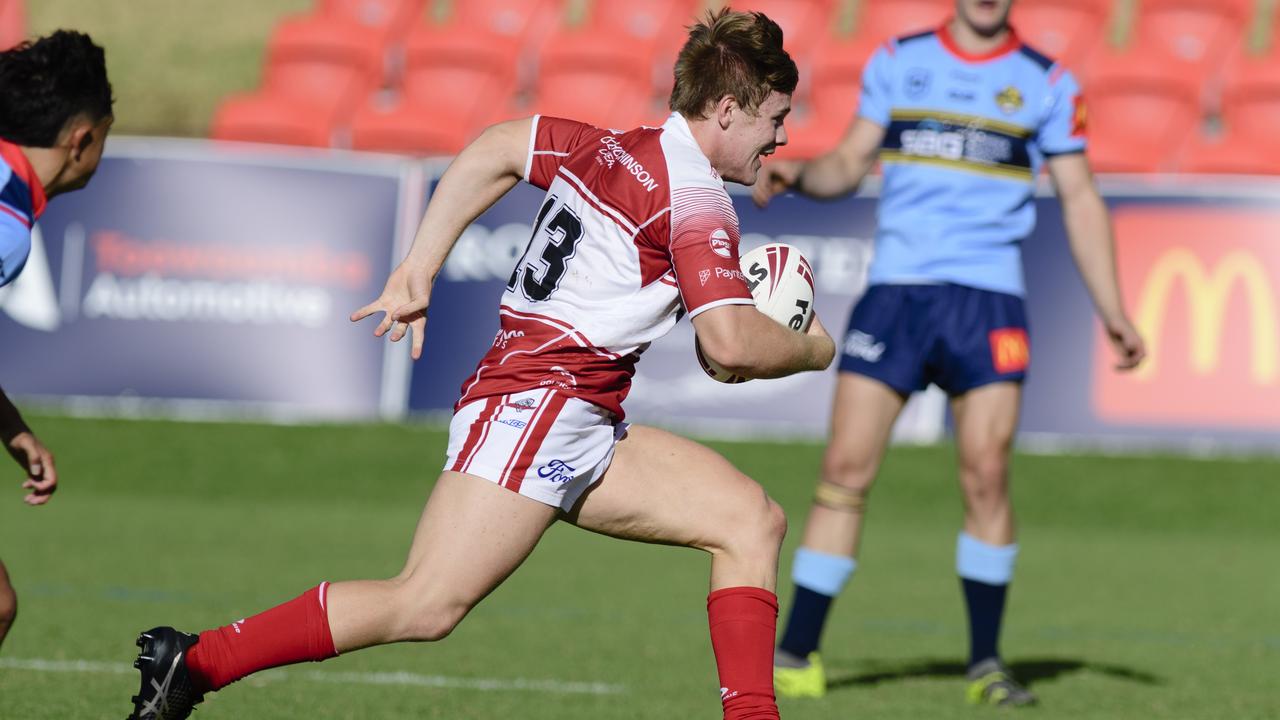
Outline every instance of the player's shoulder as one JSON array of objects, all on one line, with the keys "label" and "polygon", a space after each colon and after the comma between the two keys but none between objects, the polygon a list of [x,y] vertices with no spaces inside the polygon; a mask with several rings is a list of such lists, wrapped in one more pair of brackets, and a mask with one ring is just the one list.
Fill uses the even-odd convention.
[{"label": "player's shoulder", "polygon": [[872,55],[872,60],[892,62],[899,60],[903,56],[914,57],[927,52],[933,46],[938,45],[937,38],[939,32],[935,29],[930,29],[894,36],[884,41]]},{"label": "player's shoulder", "polygon": [[662,126],[660,139],[663,156],[673,196],[678,192],[695,190],[728,196],[723,179],[719,176],[693,137],[686,120],[677,114],[673,114]]},{"label": "player's shoulder", "polygon": [[938,34],[937,29],[927,29],[929,30],[918,31],[896,36],[890,40],[890,44],[895,50],[905,48],[915,49],[924,47],[928,41],[936,39]]},{"label": "player's shoulder", "polygon": [[1075,85],[1075,78],[1064,64],[1054,57],[1025,42],[1021,42],[1014,56],[1021,63],[1023,71],[1041,81],[1050,87],[1057,85],[1065,80],[1070,84]]}]

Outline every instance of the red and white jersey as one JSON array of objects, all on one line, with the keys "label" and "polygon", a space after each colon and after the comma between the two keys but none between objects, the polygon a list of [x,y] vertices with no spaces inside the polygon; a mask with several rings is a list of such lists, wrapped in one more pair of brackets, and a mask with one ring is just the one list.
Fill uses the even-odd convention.
[{"label": "red and white jersey", "polygon": [[536,219],[530,245],[516,265],[500,305],[500,331],[476,371],[463,385],[458,407],[477,399],[548,386],[607,409],[620,418],[637,359],[650,343],[670,331],[685,310],[691,317],[719,305],[753,303],[738,262],[739,225],[723,181],[698,146],[685,119],[675,113],[659,128],[644,127],[620,133],[565,119],[534,117],[524,180],[548,191]]}]

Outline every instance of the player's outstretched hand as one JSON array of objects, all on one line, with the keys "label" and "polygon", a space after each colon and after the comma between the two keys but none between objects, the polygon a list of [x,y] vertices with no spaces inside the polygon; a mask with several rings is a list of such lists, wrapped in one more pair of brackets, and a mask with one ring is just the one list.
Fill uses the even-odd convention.
[{"label": "player's outstretched hand", "polygon": [[1146,356],[1145,343],[1137,330],[1126,317],[1119,320],[1106,322],[1105,326],[1108,337],[1118,357],[1116,369],[1124,371],[1131,370],[1137,367]]},{"label": "player's outstretched hand", "polygon": [[774,196],[783,192],[795,185],[803,167],[803,162],[792,160],[771,160],[763,164],[759,172],[757,180],[752,187],[752,194],[753,200],[758,207],[764,208]]},{"label": "player's outstretched hand", "polygon": [[821,322],[815,311],[806,334],[815,341],[815,365],[817,370],[824,370],[829,367],[835,356],[835,343]]},{"label": "player's outstretched hand", "polygon": [[411,355],[414,360],[421,358],[426,320],[433,279],[430,273],[402,263],[390,275],[382,293],[376,300],[357,310],[349,317],[354,323],[380,311],[385,314],[373,332],[376,337],[381,337],[390,331],[390,340],[397,343],[412,329]]},{"label": "player's outstretched hand", "polygon": [[50,500],[57,487],[57,475],[53,455],[31,432],[21,432],[10,441],[7,448],[9,452],[28,475],[21,486],[30,492],[23,498],[27,504],[35,506],[44,504]]}]

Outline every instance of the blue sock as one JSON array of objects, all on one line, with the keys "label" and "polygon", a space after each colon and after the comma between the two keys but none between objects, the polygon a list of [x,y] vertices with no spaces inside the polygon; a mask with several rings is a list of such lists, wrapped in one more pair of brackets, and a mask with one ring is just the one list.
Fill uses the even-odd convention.
[{"label": "blue sock", "polygon": [[794,590],[792,607],[783,636],[779,645],[780,649],[800,659],[804,659],[818,648],[821,634],[832,602],[835,597],[814,591],[797,584]]},{"label": "blue sock", "polygon": [[968,614],[970,641],[970,666],[991,657],[998,657],[998,641],[1007,592],[1018,550],[1018,545],[996,546],[985,544],[962,531],[957,542],[957,571],[961,579]]},{"label": "blue sock", "polygon": [[856,567],[856,562],[853,558],[823,554],[801,547],[796,552],[792,575],[795,586],[792,609],[779,648],[798,658],[804,658],[817,649],[833,599],[845,586]]},{"label": "blue sock", "polygon": [[969,663],[970,667],[985,659],[998,656],[998,640],[1006,595],[1007,585],[992,585],[973,580],[962,578],[961,580],[967,607],[971,645]]}]

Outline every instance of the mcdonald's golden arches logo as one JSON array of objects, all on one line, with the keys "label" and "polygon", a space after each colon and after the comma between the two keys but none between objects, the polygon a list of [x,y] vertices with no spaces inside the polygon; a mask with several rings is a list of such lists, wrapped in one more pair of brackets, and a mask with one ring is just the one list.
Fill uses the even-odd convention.
[{"label": "mcdonald's golden arches logo", "polygon": [[1115,214],[1118,269],[1126,303],[1148,347],[1147,361],[1134,373],[1116,373],[1106,338],[1100,331],[1096,344],[1093,392],[1095,411],[1105,419],[1167,425],[1225,425],[1262,430],[1280,429],[1280,211],[1262,208],[1129,207],[1119,208]]}]

